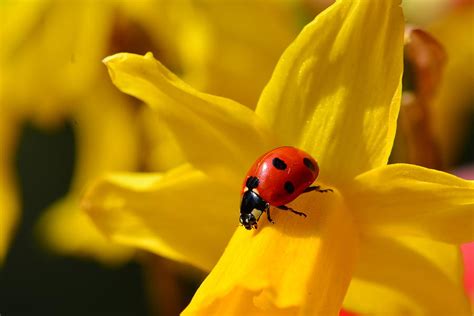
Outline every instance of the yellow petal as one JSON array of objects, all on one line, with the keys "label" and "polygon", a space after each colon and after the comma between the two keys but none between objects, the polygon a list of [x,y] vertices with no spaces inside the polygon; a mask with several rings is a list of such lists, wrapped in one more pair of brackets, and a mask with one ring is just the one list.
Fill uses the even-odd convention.
[{"label": "yellow petal", "polygon": [[302,196],[290,205],[295,209],[307,211],[308,217],[302,218],[291,213],[272,209],[272,214],[275,224],[269,224],[266,218],[260,218],[258,231],[247,231],[242,227],[238,228],[219,261],[198,290],[190,304],[184,311],[182,315],[259,315],[263,314],[274,315],[337,315],[350,280],[357,253],[358,239],[351,218],[338,193],[323,195]]},{"label": "yellow petal", "polygon": [[4,108],[0,108],[0,189],[0,266],[1,266],[4,260],[18,220],[20,208],[20,203],[17,190],[16,178],[14,174],[14,154],[16,147],[16,142],[18,138],[18,122],[4,111]]},{"label": "yellow petal", "polygon": [[183,75],[184,81],[201,91],[230,98],[254,108],[264,86],[268,81],[276,63],[282,52],[295,37],[299,28],[299,17],[295,13],[302,4],[298,1],[281,1],[253,0],[250,6],[246,1],[202,1],[182,0],[178,1],[160,0],[142,0],[138,1],[119,1],[128,16],[132,16],[147,32],[158,48],[160,61],[170,69]]},{"label": "yellow petal", "polygon": [[372,170],[357,177],[351,186],[351,198],[355,218],[365,232],[380,233],[390,236],[399,236],[403,235],[422,236],[432,239],[458,244],[474,240],[474,181],[467,181],[445,173],[413,165],[395,164]]},{"label": "yellow petal", "polygon": [[52,205],[40,219],[37,228],[37,232],[42,240],[49,248],[62,255],[93,258],[103,264],[112,266],[119,265],[128,261],[134,255],[134,250],[112,242],[103,236],[86,214],[79,209],[80,196],[69,196]]},{"label": "yellow petal", "polygon": [[355,315],[381,315],[386,316],[413,315],[417,315],[419,308],[409,297],[389,287],[382,282],[365,280],[355,276],[353,276],[343,304],[343,308],[357,314]]},{"label": "yellow petal", "polygon": [[85,99],[74,113],[74,126],[77,137],[77,161],[71,190],[82,193],[87,182],[100,175],[110,171],[133,170],[139,166],[139,133],[133,105],[121,95],[116,93],[113,86],[107,83],[103,85],[96,85],[95,93]]},{"label": "yellow petal", "polygon": [[96,85],[96,93],[85,99],[74,114],[74,126],[77,137],[77,147],[76,164],[71,189],[67,196],[47,210],[38,227],[39,233],[45,238],[46,244],[59,253],[71,255],[89,256],[106,263],[121,262],[130,257],[131,252],[106,240],[87,217],[80,210],[80,197],[83,193],[85,186],[88,182],[106,172],[116,170],[135,170],[138,165],[138,135],[133,110],[128,102],[118,93],[114,91],[114,87],[110,85]]},{"label": "yellow petal", "polygon": [[107,38],[113,25],[111,19],[115,16],[110,3],[87,0],[74,2],[54,1],[9,1],[2,6],[2,22],[6,16],[4,24],[0,25],[2,40],[5,33],[6,42],[2,42],[2,53],[0,53],[0,67],[2,71],[2,83],[0,99],[4,99],[12,109],[40,123],[48,124],[55,123],[64,117],[77,103],[70,100],[80,97],[87,89],[94,89],[101,70],[99,61],[103,56],[108,44]]},{"label": "yellow petal", "polygon": [[298,2],[290,1],[277,1],[255,0],[250,4],[244,1],[204,1],[198,5],[194,4],[192,13],[188,19],[195,24],[184,29],[179,33],[182,45],[181,50],[186,71],[184,80],[207,92],[227,97],[254,108],[263,88],[270,78],[272,72],[283,50],[287,47],[297,34],[298,29],[295,12]]},{"label": "yellow petal", "polygon": [[[187,53],[191,54],[194,52],[184,52],[181,48],[184,44],[180,35],[183,29],[192,28],[195,24],[195,17],[188,13],[192,0],[182,0],[178,1],[160,0],[120,1],[111,0],[119,7],[120,25],[127,34],[124,41],[119,36],[115,50],[109,52],[117,52],[124,51],[138,53],[144,53],[149,50],[157,51],[163,64],[172,69],[180,73],[188,71],[185,63],[183,66],[182,54]],[[126,20],[122,21],[125,15]]]},{"label": "yellow petal", "polygon": [[165,172],[186,162],[186,158],[185,158],[181,148],[177,142],[176,138],[167,125],[165,120],[163,120],[157,112],[148,107],[143,106],[140,112],[139,119],[140,125],[143,129],[143,138],[144,146],[142,155],[144,155],[145,170],[159,172]]},{"label": "yellow petal", "polygon": [[144,249],[172,259],[189,263],[205,270],[210,270],[218,259],[238,222],[238,194],[219,185],[204,174],[188,165],[183,165],[164,174],[112,174],[97,181],[88,191],[83,200],[84,208],[100,230],[115,242]]},{"label": "yellow petal", "polygon": [[349,179],[358,174],[386,163],[393,143],[400,100],[400,83],[402,71],[403,19],[399,1],[339,1],[317,16],[313,22],[307,25],[297,38],[284,53],[269,83],[266,87],[257,106],[257,114],[264,118],[282,138],[285,144],[300,146],[315,156],[321,167],[321,179],[328,183],[340,182]]},{"label": "yellow petal", "polygon": [[462,262],[459,247],[445,243],[414,237],[391,238],[361,237],[361,244],[360,259],[356,267],[353,278],[343,305],[350,310],[365,315],[382,315],[386,316],[411,315],[469,315],[469,302],[463,290],[462,279]]},{"label": "yellow petal", "polygon": [[227,183],[237,190],[248,167],[254,159],[273,146],[266,128],[252,111],[234,101],[198,92],[180,80],[149,54],[143,56],[121,53],[109,57],[104,60],[115,85],[124,92],[137,97],[157,110],[174,134],[189,162],[208,173],[213,177]]}]

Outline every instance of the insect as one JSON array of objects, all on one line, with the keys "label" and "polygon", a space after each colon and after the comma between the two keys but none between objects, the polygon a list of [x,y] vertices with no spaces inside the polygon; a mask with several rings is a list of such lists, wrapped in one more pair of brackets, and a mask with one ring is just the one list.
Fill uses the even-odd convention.
[{"label": "insect", "polygon": [[306,217],[305,213],[297,211],[285,205],[297,198],[300,194],[314,191],[323,192],[332,192],[332,189],[321,189],[320,186],[311,186],[318,176],[319,172],[319,168],[316,160],[307,153],[294,147],[287,146],[283,147],[279,147],[268,152],[256,160],[248,172],[245,178],[241,193],[242,197],[240,209],[240,222],[245,228],[249,230],[253,228],[257,229],[257,223],[264,211],[267,215],[268,222],[274,223],[271,218],[270,211],[271,206]]}]

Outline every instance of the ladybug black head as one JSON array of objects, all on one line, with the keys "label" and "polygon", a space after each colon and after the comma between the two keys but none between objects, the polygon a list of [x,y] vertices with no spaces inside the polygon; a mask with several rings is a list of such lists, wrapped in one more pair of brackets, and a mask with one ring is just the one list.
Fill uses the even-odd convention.
[{"label": "ladybug black head", "polygon": [[241,214],[240,217],[240,222],[247,230],[251,230],[253,228],[257,228],[257,220],[254,215],[250,213],[251,214]]},{"label": "ladybug black head", "polygon": [[257,228],[257,223],[261,215],[268,207],[268,203],[261,198],[254,190],[248,190],[243,194],[240,209],[240,222],[245,228],[249,230],[253,228]]}]

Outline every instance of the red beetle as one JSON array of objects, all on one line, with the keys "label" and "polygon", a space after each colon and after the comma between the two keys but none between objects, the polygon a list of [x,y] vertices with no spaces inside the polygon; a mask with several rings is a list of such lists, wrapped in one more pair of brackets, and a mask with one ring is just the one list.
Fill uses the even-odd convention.
[{"label": "red beetle", "polygon": [[270,215],[270,206],[274,206],[282,210],[287,210],[306,218],[306,214],[295,210],[285,205],[297,198],[300,194],[313,191],[326,192],[333,191],[330,189],[322,189],[318,186],[311,186],[316,179],[319,173],[319,168],[316,160],[307,153],[299,149],[288,146],[274,149],[266,153],[255,162],[246,175],[242,190],[242,198],[240,210],[240,223],[247,229],[257,228],[257,223],[263,212],[266,212],[269,222],[274,223]]}]

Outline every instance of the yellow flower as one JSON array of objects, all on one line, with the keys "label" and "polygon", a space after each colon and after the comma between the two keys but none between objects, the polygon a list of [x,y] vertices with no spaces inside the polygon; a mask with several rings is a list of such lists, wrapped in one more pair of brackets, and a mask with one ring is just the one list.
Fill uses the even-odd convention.
[{"label": "yellow flower", "polygon": [[[148,170],[166,171],[183,160],[165,124],[149,124],[149,118],[142,115],[137,119],[128,99],[113,88],[100,61],[105,56],[115,51],[128,50],[135,52],[158,51],[161,60],[184,75],[186,80],[206,91],[241,99],[253,107],[280,54],[297,33],[297,24],[292,10],[296,3],[257,1],[250,7],[243,3],[222,4],[211,1],[179,1],[157,0],[129,1],[103,1],[85,0],[72,3],[55,0],[35,1],[3,1],[0,34],[2,45],[0,52],[0,94],[1,120],[7,121],[0,132],[2,154],[0,179],[6,188],[1,192],[2,218],[0,252],[0,262],[16,222],[19,207],[13,184],[15,176],[10,163],[15,151],[16,131],[25,120],[31,120],[42,127],[52,128],[67,118],[72,119],[78,146],[75,172],[70,193],[51,207],[40,221],[39,230],[50,246],[61,253],[89,255],[106,262],[112,262],[130,257],[130,251],[108,242],[78,209],[78,201],[87,181],[107,171],[116,170],[136,170],[138,166],[138,125],[146,130],[141,133],[150,152],[140,153]],[[235,32],[236,21],[246,18],[246,29]],[[233,62],[236,53],[245,61],[237,67]],[[15,123],[9,121],[11,116],[16,118]],[[157,137],[150,136],[150,130],[154,132]]]},{"label": "yellow flower", "polygon": [[[107,86],[98,83],[94,92],[81,97],[81,107],[71,112],[74,122],[76,141],[78,151],[75,157],[76,166],[69,193],[49,207],[40,219],[37,229],[43,241],[52,249],[61,254],[90,257],[107,264],[113,264],[123,262],[129,259],[134,252],[129,249],[112,243],[100,233],[80,209],[80,198],[88,181],[107,172],[113,171],[136,170],[138,165],[138,133],[133,110],[130,103],[125,99],[119,96]],[[106,120],[101,116],[107,115]],[[122,128],[127,125],[127,129]]]},{"label": "yellow flower", "polygon": [[302,10],[300,1],[262,0],[253,0],[250,6],[247,1],[194,1],[187,20],[191,21],[193,25],[179,31],[183,66],[185,67],[184,80],[199,90],[233,99],[255,109],[261,91],[270,78],[272,71],[282,52],[296,36],[300,28],[296,11]]},{"label": "yellow flower", "polygon": [[[39,226],[42,235],[56,250],[64,254],[78,254],[92,256],[107,262],[128,259],[133,251],[107,241],[79,210],[79,199],[86,181],[107,171],[118,170],[134,170],[137,165],[137,135],[132,107],[128,99],[118,94],[106,80],[106,74],[101,67],[100,60],[109,50],[109,36],[114,30],[113,18],[116,11],[110,10],[112,2],[81,1],[72,3],[43,0],[39,1],[5,1],[1,3],[2,14],[0,33],[2,48],[0,52],[0,67],[2,71],[0,78],[0,103],[2,126],[1,146],[2,154],[2,196],[0,200],[2,212],[2,241],[0,245],[0,262],[4,256],[19,213],[18,197],[14,188],[15,176],[12,163],[21,127],[28,120],[43,128],[53,129],[66,119],[72,120],[78,146],[75,171],[70,193],[47,211]],[[106,121],[101,116],[104,112],[108,116]],[[123,128],[124,124],[130,127],[126,132]],[[115,142],[116,137],[121,139],[121,144]]]},{"label": "yellow flower", "polygon": [[[255,112],[234,101],[196,91],[172,74],[150,55],[118,54],[104,59],[113,81],[119,89],[146,102],[168,123],[189,162],[163,174],[112,174],[97,181],[83,199],[85,209],[99,228],[114,241],[141,248],[212,271],[203,283],[184,313],[195,315],[310,315],[337,315],[342,303],[350,310],[366,314],[389,315],[468,315],[469,307],[461,285],[461,266],[458,244],[473,239],[472,218],[474,214],[474,183],[440,172],[408,164],[386,165],[394,139],[401,89],[403,34],[403,16],[398,1],[363,2],[359,1],[338,1],[306,27],[284,53],[260,98]],[[308,212],[307,220],[276,210],[272,213],[275,226],[262,220],[257,231],[249,232],[237,225],[241,181],[251,163],[264,152],[279,145],[292,145],[306,150],[318,160],[321,170],[318,182],[335,190],[333,194],[306,193],[291,203],[291,207]]]},{"label": "yellow flower", "polygon": [[[261,90],[269,79],[272,71],[280,55],[297,34],[300,28],[298,12],[304,10],[303,1],[269,0],[254,0],[250,3],[244,1],[184,0],[176,1],[160,0],[123,1],[126,13],[135,17],[153,38],[160,56],[165,58],[165,64],[181,74],[185,81],[202,90],[207,92],[232,98],[254,108]],[[241,62],[237,65],[234,61],[238,57]]]}]

